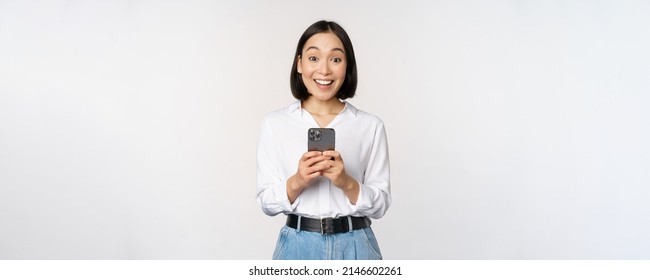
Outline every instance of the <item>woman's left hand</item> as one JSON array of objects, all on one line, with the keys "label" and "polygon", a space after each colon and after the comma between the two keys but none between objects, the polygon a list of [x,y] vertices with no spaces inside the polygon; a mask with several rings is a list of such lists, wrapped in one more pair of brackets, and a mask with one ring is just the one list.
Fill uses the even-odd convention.
[{"label": "woman's left hand", "polygon": [[329,179],[334,185],[343,190],[353,203],[356,203],[356,198],[358,194],[359,188],[359,184],[355,179],[351,177],[345,172],[345,168],[343,160],[339,152],[329,150],[331,151],[324,151],[322,155],[331,157],[332,159],[325,161],[329,166],[329,168],[324,169],[322,175]]}]

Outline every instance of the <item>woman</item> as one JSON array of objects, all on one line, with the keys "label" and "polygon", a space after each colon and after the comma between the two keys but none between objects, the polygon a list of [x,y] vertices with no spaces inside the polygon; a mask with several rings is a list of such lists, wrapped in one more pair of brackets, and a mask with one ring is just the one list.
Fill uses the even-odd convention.
[{"label": "woman", "polygon": [[[384,125],[380,119],[356,108],[344,100],[354,97],[357,83],[356,63],[352,44],[345,30],[334,22],[320,21],[310,26],[303,34],[298,43],[291,72],[290,83],[292,92],[297,101],[287,107],[268,114],[264,119],[258,144],[257,201],[266,215],[272,216],[282,213],[287,215],[287,224],[282,228],[272,259],[382,259],[381,254],[371,226],[370,218],[378,219],[384,215],[391,202],[388,150]],[[307,152],[307,130],[314,127],[331,128],[336,131],[335,150]]]}]

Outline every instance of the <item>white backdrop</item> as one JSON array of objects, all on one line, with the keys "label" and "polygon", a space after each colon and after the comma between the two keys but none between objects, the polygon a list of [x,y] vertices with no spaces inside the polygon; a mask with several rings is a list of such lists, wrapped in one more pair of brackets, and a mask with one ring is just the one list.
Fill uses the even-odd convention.
[{"label": "white backdrop", "polygon": [[17,1],[0,1],[0,259],[269,259],[283,218],[265,216],[255,203],[255,148],[262,115],[293,102],[287,80],[295,44],[306,27],[320,19],[336,20],[349,32],[357,52],[360,85],[352,104],[381,117],[386,123],[391,154],[393,205],[384,218],[373,225],[386,259],[650,259],[650,54],[650,4],[646,1],[132,1]]}]

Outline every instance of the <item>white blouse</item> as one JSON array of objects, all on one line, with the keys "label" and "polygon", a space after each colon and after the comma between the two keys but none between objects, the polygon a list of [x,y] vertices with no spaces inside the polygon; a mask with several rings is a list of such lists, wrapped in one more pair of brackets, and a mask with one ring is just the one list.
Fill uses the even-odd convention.
[{"label": "white blouse", "polygon": [[391,203],[389,159],[387,140],[383,122],[377,117],[360,110],[346,102],[344,108],[327,127],[336,130],[335,147],[342,157],[346,173],[359,182],[360,190],[356,205],[352,204],[341,189],[332,184],[326,177],[321,176],[301,192],[292,205],[289,201],[286,189],[287,179],[296,173],[301,156],[307,152],[307,129],[319,126],[310,113],[302,109],[300,100],[287,107],[267,114],[263,121],[257,149],[257,201],[266,215],[274,216],[280,213],[287,214],[291,213],[313,218],[324,218],[344,216],[367,216],[375,219],[383,216]]}]

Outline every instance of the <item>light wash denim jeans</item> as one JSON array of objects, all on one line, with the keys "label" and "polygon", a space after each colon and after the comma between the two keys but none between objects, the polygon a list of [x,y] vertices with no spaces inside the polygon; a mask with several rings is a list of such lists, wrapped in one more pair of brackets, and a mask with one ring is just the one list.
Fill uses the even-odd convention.
[{"label": "light wash denim jeans", "polygon": [[285,225],[281,230],[279,236],[273,256],[273,260],[352,260],[356,259],[361,260],[377,260],[382,259],[378,244],[372,229],[368,227],[350,232],[324,235],[317,232],[299,231]]}]

